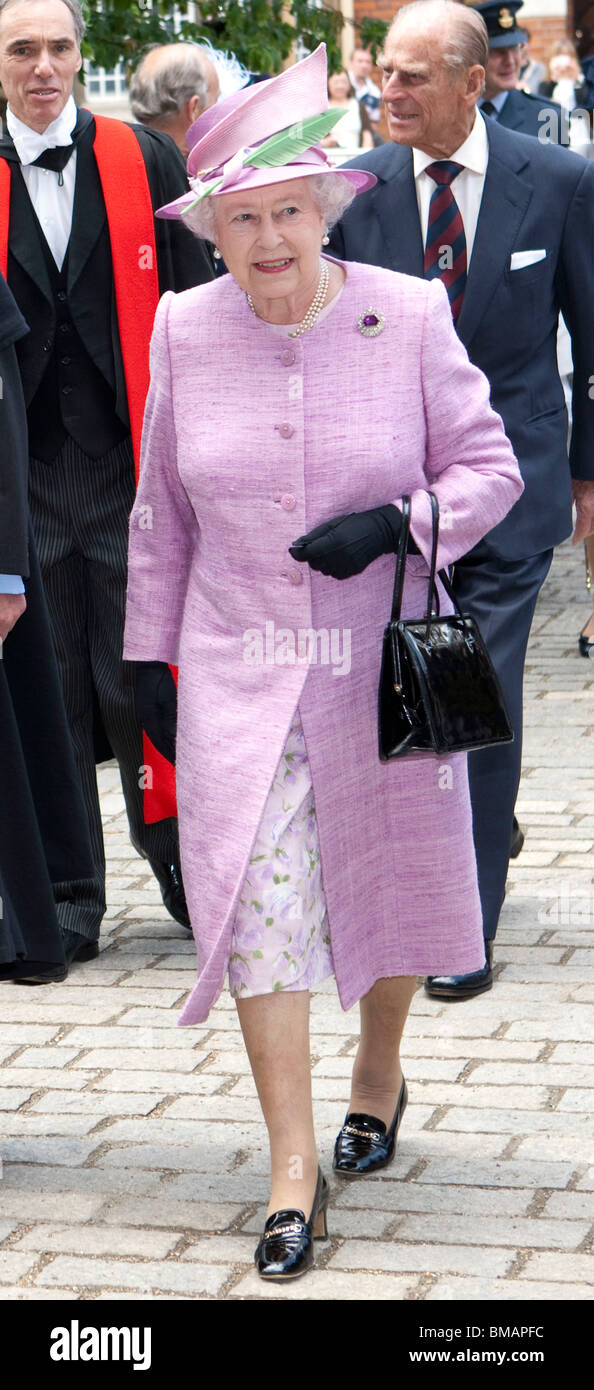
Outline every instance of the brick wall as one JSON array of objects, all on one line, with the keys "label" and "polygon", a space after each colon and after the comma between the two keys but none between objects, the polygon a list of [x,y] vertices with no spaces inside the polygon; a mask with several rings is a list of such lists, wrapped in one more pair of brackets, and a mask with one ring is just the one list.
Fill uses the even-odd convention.
[{"label": "brick wall", "polygon": [[556,41],[570,36],[570,26],[564,16],[531,17],[526,22],[531,35],[530,53],[533,58],[539,61],[547,62],[553,45]]},{"label": "brick wall", "polygon": [[363,18],[368,17],[386,22],[390,22],[400,5],[392,0],[355,0],[355,24],[360,23]]},{"label": "brick wall", "polygon": [[[532,37],[531,51],[534,57],[541,61],[545,61],[549,54],[552,44],[557,40],[567,36],[570,26],[564,16],[531,17],[526,21]],[[355,24],[360,23],[363,18],[369,17],[389,23],[397,11],[406,0],[355,0]]]}]

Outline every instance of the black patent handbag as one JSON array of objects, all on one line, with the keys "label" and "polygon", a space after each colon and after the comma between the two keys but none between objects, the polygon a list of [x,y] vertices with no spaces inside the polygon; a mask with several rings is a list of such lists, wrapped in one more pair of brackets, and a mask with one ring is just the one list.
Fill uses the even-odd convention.
[{"label": "black patent handbag", "polygon": [[439,616],[439,595],[435,584],[439,521],[438,499],[430,492],[433,523],[432,551],[425,618],[416,620],[400,619],[410,518],[410,496],[402,499],[402,522],[397,557],[391,618],[384,631],[378,702],[379,760],[385,761],[415,753],[432,752],[441,756],[513,741],[513,735],[497,676],[475,620],[461,613],[445,570],[438,575],[456,608],[452,615]]}]

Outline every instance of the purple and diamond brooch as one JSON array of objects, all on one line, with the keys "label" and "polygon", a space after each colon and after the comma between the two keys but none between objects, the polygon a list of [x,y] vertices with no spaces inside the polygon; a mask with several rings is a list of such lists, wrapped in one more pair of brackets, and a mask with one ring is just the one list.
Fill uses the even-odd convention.
[{"label": "purple and diamond brooch", "polygon": [[365,312],[360,315],[357,321],[357,325],[360,332],[365,336],[374,337],[383,331],[385,324],[385,318],[383,314],[370,306]]}]

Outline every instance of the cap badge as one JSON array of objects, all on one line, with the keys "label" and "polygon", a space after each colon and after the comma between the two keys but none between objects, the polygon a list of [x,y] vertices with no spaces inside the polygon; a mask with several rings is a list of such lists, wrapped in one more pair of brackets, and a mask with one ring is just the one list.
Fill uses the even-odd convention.
[{"label": "cap badge", "polygon": [[504,7],[498,12],[498,22],[500,28],[506,31],[514,27],[514,17],[510,12],[508,8]]}]

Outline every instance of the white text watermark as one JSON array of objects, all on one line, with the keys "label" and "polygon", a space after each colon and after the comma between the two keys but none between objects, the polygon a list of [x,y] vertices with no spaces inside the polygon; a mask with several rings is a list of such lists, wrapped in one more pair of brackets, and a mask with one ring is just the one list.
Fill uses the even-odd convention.
[{"label": "white text watermark", "polygon": [[349,674],[351,667],[351,629],[276,628],[274,621],[266,621],[264,629],[250,628],[243,632],[243,659],[246,664],[254,666],[313,666],[318,665],[331,666],[333,675],[342,676]]}]

